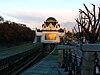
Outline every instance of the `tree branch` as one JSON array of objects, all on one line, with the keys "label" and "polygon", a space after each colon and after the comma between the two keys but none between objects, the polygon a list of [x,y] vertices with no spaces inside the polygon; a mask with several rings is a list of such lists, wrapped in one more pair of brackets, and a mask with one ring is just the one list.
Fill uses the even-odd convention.
[{"label": "tree branch", "polygon": [[92,15],[95,15],[91,13],[88,9],[85,4],[83,4],[85,8],[87,11],[88,12]]}]

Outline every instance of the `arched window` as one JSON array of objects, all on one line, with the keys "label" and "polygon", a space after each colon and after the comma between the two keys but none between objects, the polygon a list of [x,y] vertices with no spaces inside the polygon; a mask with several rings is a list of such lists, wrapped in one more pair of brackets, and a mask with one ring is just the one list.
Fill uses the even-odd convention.
[{"label": "arched window", "polygon": [[55,28],[59,28],[60,27],[57,23],[55,26]]},{"label": "arched window", "polygon": [[46,24],[43,24],[42,27],[45,28],[47,27]]},{"label": "arched window", "polygon": [[46,25],[43,27],[46,28]]}]

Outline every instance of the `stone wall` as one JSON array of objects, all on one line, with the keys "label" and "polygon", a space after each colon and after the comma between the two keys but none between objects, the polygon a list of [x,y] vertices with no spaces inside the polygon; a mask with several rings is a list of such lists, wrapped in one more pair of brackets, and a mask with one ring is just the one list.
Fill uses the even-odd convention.
[{"label": "stone wall", "polygon": [[[80,47],[83,47],[81,48],[82,50],[83,56],[82,54],[83,58],[83,75],[93,75],[94,73],[94,53],[97,52],[98,56],[99,59],[100,60],[100,49],[100,44],[84,44]],[[99,61],[99,65],[100,63]]]}]

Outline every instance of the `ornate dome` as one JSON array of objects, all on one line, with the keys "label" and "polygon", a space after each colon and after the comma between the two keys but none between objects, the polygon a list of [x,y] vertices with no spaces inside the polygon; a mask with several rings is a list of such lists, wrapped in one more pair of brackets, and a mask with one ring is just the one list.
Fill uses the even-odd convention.
[{"label": "ornate dome", "polygon": [[52,17],[48,17],[50,18],[47,18],[45,22],[56,22],[58,21],[54,18]]},{"label": "ornate dome", "polygon": [[57,20],[55,18],[51,17],[50,17],[46,19],[47,20],[43,22],[45,23],[41,26],[44,28],[56,29],[60,28],[60,25],[59,25]]}]

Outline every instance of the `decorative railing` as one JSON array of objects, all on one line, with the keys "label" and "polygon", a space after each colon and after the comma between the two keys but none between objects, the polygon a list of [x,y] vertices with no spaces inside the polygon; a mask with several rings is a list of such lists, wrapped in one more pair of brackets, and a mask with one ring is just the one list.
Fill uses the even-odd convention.
[{"label": "decorative railing", "polygon": [[99,60],[97,52],[95,52],[94,55],[94,75],[100,75],[100,69]]},{"label": "decorative railing", "polygon": [[66,68],[65,69],[64,71],[66,71],[68,75],[81,75],[82,67],[82,57],[78,57],[77,54],[72,54],[71,50],[67,51],[69,50],[63,50],[63,63],[62,67]]},{"label": "decorative railing", "polygon": [[[57,47],[58,50],[62,51],[63,58],[62,59],[63,59],[63,61],[61,61],[62,64],[61,64],[61,67],[63,67],[65,72],[67,73],[67,75],[100,75],[100,65],[99,64],[100,64],[99,58],[100,58],[100,44],[98,45],[97,44],[83,44],[78,46],[78,48],[76,48],[76,46],[69,46],[69,45],[60,45]],[[80,57],[79,54],[76,52],[77,51],[77,49],[79,49],[80,52],[82,53]],[[75,52],[73,52],[74,50]],[[75,50],[76,49],[76,51]],[[60,54],[61,55],[61,54]]]}]

